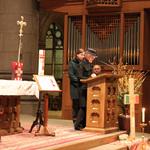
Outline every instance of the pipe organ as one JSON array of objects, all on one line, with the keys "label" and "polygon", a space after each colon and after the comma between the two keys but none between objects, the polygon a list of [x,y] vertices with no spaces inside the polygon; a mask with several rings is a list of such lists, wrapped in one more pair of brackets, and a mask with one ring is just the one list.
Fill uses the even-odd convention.
[{"label": "pipe organ", "polygon": [[125,28],[124,26],[125,31],[123,37],[124,41],[123,39],[123,60],[124,64],[133,65],[139,65],[139,59],[140,43],[140,15],[138,14],[126,14],[125,17]]},{"label": "pipe organ", "polygon": [[82,17],[80,16],[78,17],[69,17],[68,20],[68,48],[67,53],[68,57],[67,55],[68,65],[69,63],[69,61],[76,56],[75,55],[75,54],[78,49],[82,47]]},{"label": "pipe organ", "polygon": [[93,15],[95,16],[88,16],[86,20],[86,26],[85,49],[90,48],[88,47],[95,49],[97,52],[98,57],[96,61],[98,65],[100,62],[100,60],[105,62],[112,61],[114,61],[113,60],[115,56],[117,63],[119,59],[119,55],[120,35],[120,15],[113,15],[101,16],[97,16]]},{"label": "pipe organ", "polygon": [[[119,13],[115,14],[95,15],[89,14],[91,15],[86,15],[85,20],[85,22],[83,22],[83,17],[81,16],[69,16],[68,19],[68,33],[67,54],[67,65],[71,59],[75,57],[75,52],[80,48],[85,48],[85,50],[88,48],[92,48],[96,50],[98,57],[96,60],[96,64],[104,65],[99,61],[102,61],[108,63],[110,62],[108,61],[114,62],[118,65],[120,58],[123,58],[123,63],[129,65],[139,65],[140,51],[140,14],[136,13],[130,14],[124,14],[123,36],[122,34],[121,36],[121,15]],[[120,49],[120,41],[122,35],[123,37],[123,48],[124,49]],[[84,38],[82,34],[84,30],[85,34]],[[83,24],[85,24],[85,28],[83,28]],[[120,50],[123,52],[120,55]],[[84,45],[82,44],[85,43]]]}]

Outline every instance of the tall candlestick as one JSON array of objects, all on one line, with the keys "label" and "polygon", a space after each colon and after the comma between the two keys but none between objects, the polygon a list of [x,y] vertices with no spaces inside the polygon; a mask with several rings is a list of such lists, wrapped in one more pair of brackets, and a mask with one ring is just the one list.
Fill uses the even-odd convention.
[{"label": "tall candlestick", "polygon": [[142,121],[144,124],[145,120],[145,108],[142,108]]}]

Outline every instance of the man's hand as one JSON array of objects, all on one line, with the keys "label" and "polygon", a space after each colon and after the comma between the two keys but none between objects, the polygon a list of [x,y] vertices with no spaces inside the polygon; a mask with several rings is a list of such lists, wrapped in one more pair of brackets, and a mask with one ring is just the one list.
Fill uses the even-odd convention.
[{"label": "man's hand", "polygon": [[96,75],[97,74],[93,73],[92,72],[91,77],[96,77]]}]

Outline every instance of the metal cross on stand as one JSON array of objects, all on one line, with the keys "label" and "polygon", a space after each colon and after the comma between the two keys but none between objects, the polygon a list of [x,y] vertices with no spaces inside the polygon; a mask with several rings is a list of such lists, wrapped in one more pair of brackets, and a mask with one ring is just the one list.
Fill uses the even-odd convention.
[{"label": "metal cross on stand", "polygon": [[20,32],[19,36],[20,38],[19,45],[18,58],[18,62],[20,62],[20,55],[22,43],[21,42],[21,38],[23,35],[23,26],[26,26],[28,24],[25,22],[23,22],[24,18],[25,17],[21,16],[21,21],[17,21],[17,25],[21,25],[20,26],[19,34]]},{"label": "metal cross on stand", "polygon": [[20,31],[18,32],[20,32],[19,36],[23,36],[23,33],[22,35],[23,31],[23,26],[26,26],[28,24],[25,22],[23,22],[24,18],[25,17],[21,16],[21,21],[17,21],[17,25],[20,25]]},{"label": "metal cross on stand", "polygon": [[139,104],[139,96],[138,94],[134,94],[134,78],[129,78],[129,94],[125,94],[124,97],[124,102],[125,104],[129,104],[130,106],[130,135],[131,139],[135,139],[135,104]]}]

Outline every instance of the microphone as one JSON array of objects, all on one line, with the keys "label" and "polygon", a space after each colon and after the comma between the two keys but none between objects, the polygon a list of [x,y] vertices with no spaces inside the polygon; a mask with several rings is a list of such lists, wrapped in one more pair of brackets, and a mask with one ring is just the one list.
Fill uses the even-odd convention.
[{"label": "microphone", "polygon": [[113,74],[117,73],[115,72],[115,68],[111,65],[107,63],[100,60],[100,62],[106,65],[111,67],[112,69],[113,67]]}]

